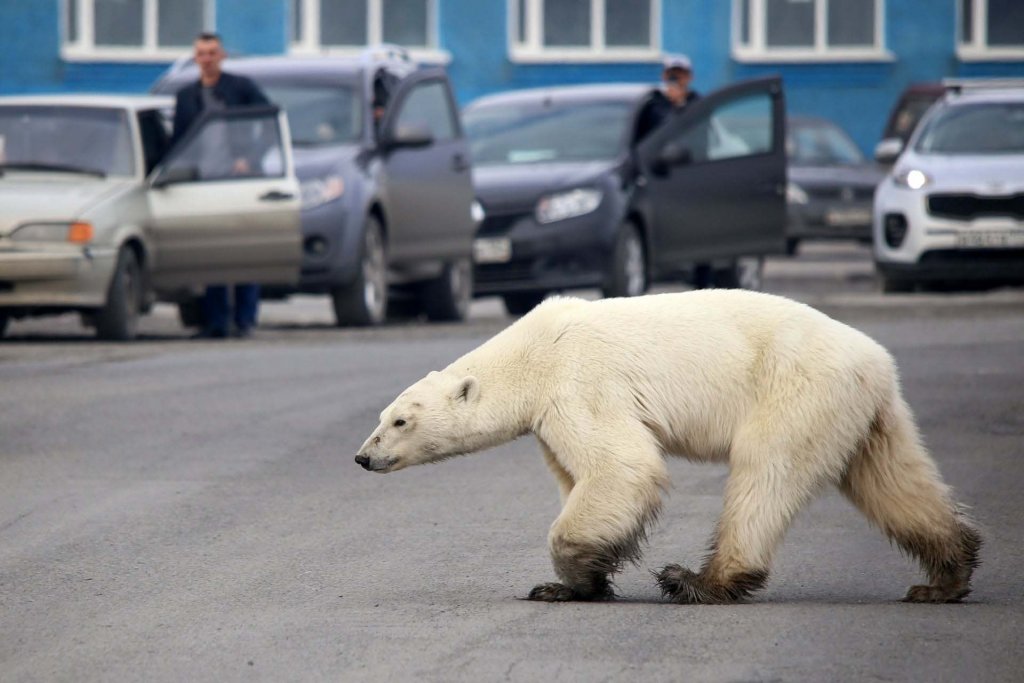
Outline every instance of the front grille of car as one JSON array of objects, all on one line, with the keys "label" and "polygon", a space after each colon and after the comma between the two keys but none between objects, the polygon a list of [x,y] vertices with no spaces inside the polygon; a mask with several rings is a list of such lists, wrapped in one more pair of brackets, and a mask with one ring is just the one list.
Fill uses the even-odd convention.
[{"label": "front grille of car", "polygon": [[857,201],[857,202],[873,200],[875,187],[810,187],[812,188],[804,188],[808,195],[815,199],[822,200]]},{"label": "front grille of car", "polygon": [[514,260],[507,263],[497,264],[477,264],[474,270],[474,281],[481,284],[500,282],[508,282],[527,281],[533,278],[532,260]]},{"label": "front grille of car", "polygon": [[1024,194],[1020,194],[1001,196],[981,196],[970,194],[933,194],[928,197],[928,211],[933,216],[958,220],[969,220],[979,217],[1009,217],[1024,221]]},{"label": "front grille of car", "polygon": [[521,212],[510,214],[487,215],[477,231],[477,235],[482,237],[491,236],[499,236],[507,234],[516,222],[529,214]]}]

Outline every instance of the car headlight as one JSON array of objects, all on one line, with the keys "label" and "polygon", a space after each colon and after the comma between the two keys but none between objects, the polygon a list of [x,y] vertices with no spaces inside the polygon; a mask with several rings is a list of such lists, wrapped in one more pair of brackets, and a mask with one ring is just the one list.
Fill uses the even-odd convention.
[{"label": "car headlight", "polygon": [[342,177],[337,175],[328,176],[300,181],[301,205],[302,210],[315,208],[340,198],[344,194],[345,186]]},{"label": "car headlight", "polygon": [[94,231],[92,224],[87,222],[55,222],[53,223],[43,223],[25,224],[15,229],[10,236],[13,241],[28,242],[68,242],[78,244],[84,244],[89,242],[93,239]]},{"label": "car headlight", "polygon": [[484,221],[486,214],[484,207],[478,200],[474,200],[471,205],[471,217],[475,224],[478,225]]},{"label": "car headlight", "polygon": [[896,186],[916,190],[920,189],[930,184],[933,179],[926,173],[919,169],[912,168],[895,171],[892,176],[893,182]]},{"label": "car headlight", "polygon": [[786,198],[788,203],[793,204],[806,205],[809,201],[809,197],[805,190],[797,184],[793,182],[788,182],[786,189]]},{"label": "car headlight", "polygon": [[540,199],[536,208],[536,217],[539,223],[545,224],[583,215],[594,211],[600,204],[602,197],[602,192],[596,189],[578,188],[573,190],[550,195]]}]

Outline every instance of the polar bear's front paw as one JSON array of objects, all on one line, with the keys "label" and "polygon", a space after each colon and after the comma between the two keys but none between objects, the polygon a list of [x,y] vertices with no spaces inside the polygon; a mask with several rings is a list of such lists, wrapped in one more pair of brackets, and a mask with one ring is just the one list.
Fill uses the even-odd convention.
[{"label": "polar bear's front paw", "polygon": [[960,602],[964,597],[970,593],[969,588],[946,588],[937,586],[925,585],[916,585],[911,587],[906,595],[902,602],[928,603],[945,603]]},{"label": "polar bear's front paw", "polygon": [[551,582],[537,585],[529,592],[528,600],[553,602],[570,601],[579,599],[575,592],[570,587],[559,583]]}]

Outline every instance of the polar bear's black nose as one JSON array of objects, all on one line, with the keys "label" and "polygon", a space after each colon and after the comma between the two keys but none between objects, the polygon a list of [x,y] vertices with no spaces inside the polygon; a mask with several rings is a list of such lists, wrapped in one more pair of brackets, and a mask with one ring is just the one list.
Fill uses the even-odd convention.
[{"label": "polar bear's black nose", "polygon": [[354,461],[365,469],[369,469],[370,464],[370,460],[369,456],[365,455],[356,455]]}]

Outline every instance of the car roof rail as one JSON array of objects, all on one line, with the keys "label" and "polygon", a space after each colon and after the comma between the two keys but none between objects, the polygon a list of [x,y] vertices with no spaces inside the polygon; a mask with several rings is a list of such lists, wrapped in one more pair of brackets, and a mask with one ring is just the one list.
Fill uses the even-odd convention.
[{"label": "car roof rail", "polygon": [[942,79],[942,83],[948,92],[958,94],[968,90],[989,89],[1024,88],[1024,78],[1013,78],[1009,77],[997,78],[948,78]]}]

